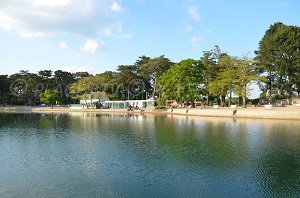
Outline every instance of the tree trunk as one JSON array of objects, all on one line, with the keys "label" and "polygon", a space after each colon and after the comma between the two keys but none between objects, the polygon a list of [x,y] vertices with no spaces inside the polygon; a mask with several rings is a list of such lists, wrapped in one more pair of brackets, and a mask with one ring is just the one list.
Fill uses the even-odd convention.
[{"label": "tree trunk", "polygon": [[246,108],[246,98],[247,97],[243,96],[243,108]]},{"label": "tree trunk", "polygon": [[86,109],[88,107],[87,104],[88,106],[87,101],[87,95],[85,93],[84,100],[85,98]]},{"label": "tree trunk", "polygon": [[191,100],[191,107],[194,108],[195,108],[195,104],[194,100]]},{"label": "tree trunk", "polygon": [[128,85],[127,94],[127,100],[131,99],[130,98],[130,94],[129,87]]},{"label": "tree trunk", "polygon": [[247,89],[245,88],[247,88],[246,84],[244,88],[243,99],[243,108],[246,108],[246,99]]},{"label": "tree trunk", "polygon": [[280,90],[279,93],[280,91],[280,95],[283,95],[283,84],[281,84],[280,86]]},{"label": "tree trunk", "polygon": [[209,106],[209,94],[207,94],[206,105]]},{"label": "tree trunk", "polygon": [[230,88],[229,97],[229,102],[228,107],[232,106],[231,105],[232,96],[232,92]]},{"label": "tree trunk", "polygon": [[153,94],[153,100],[155,95],[156,89],[156,77],[154,75],[154,81]]},{"label": "tree trunk", "polygon": [[220,106],[224,107],[222,106],[224,106],[223,95],[221,95],[219,96],[220,100]]},{"label": "tree trunk", "polygon": [[90,94],[90,109],[92,109],[92,91]]},{"label": "tree trunk", "polygon": [[272,92],[271,94],[272,88],[272,72],[270,69],[269,73],[269,77],[270,75],[269,80],[269,97],[268,95],[269,106],[271,103],[271,96]]}]

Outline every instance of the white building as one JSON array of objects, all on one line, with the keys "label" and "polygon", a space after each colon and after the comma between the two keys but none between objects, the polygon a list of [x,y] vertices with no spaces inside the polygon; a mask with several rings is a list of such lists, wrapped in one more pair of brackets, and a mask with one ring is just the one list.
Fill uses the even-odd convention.
[{"label": "white building", "polygon": [[80,104],[82,107],[83,108],[99,108],[103,106],[106,101],[110,101],[110,99],[106,96],[105,92],[93,92],[90,94],[88,94],[84,96],[83,95],[81,101],[80,99]]},{"label": "white building", "polygon": [[134,100],[116,101],[105,101],[104,104],[104,108],[115,109],[130,109],[128,108],[137,109],[145,109],[154,108],[155,102],[156,101],[152,98],[150,98],[146,100]]}]

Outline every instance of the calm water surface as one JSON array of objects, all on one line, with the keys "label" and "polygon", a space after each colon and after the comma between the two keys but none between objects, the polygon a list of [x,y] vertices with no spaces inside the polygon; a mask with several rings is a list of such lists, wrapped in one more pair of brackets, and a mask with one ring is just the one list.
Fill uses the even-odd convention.
[{"label": "calm water surface", "polygon": [[0,197],[300,197],[300,121],[252,120],[234,119],[158,116],[144,115],[134,116],[111,114],[74,114],[0,114]]}]

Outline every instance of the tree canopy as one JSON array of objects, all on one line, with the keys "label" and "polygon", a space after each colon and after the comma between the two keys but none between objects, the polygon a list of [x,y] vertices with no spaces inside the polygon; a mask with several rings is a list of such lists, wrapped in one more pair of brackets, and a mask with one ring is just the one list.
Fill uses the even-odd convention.
[{"label": "tree canopy", "polygon": [[199,99],[200,94],[202,90],[200,85],[204,83],[203,69],[203,65],[202,61],[190,59],[186,59],[174,65],[162,75],[159,81],[160,88],[162,91],[164,99],[173,99],[181,101],[189,100],[193,102],[195,99]]},{"label": "tree canopy", "polygon": [[60,95],[57,90],[52,89],[48,89],[46,90],[41,94],[40,98],[41,102],[43,102],[51,105],[52,107],[55,104],[60,104],[62,99]]},{"label": "tree canopy", "polygon": [[278,22],[270,26],[263,37],[259,43],[259,47],[256,52],[256,58],[255,58],[259,65],[261,75],[266,76],[267,81],[263,87],[263,91],[271,94],[272,89],[276,89],[283,95],[284,91],[291,95],[293,91],[300,91],[300,67],[299,63],[300,55],[300,27],[294,26],[287,26],[282,23]]}]

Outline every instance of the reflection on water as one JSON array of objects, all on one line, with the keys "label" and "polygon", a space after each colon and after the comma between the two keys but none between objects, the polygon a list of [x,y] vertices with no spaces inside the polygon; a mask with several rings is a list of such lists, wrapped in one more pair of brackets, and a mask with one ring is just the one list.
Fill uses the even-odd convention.
[{"label": "reflection on water", "polygon": [[114,197],[118,196],[137,197],[225,197],[267,197],[271,196],[280,197],[300,197],[300,180],[300,122],[294,121],[285,121],[218,118],[206,118],[179,116],[164,116],[142,115],[79,113],[70,114],[0,114],[0,197]]}]

